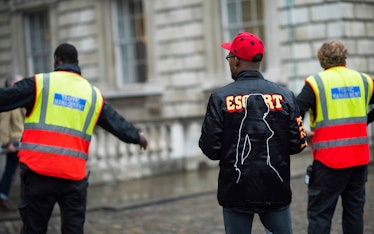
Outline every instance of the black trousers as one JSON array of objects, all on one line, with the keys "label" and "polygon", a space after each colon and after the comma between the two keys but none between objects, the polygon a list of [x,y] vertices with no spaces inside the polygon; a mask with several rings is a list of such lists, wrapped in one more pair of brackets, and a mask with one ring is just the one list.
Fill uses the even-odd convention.
[{"label": "black trousers", "polygon": [[75,181],[52,177],[41,175],[34,172],[21,163],[20,165],[21,185],[21,201],[18,207],[23,224],[21,234],[47,233],[48,223],[52,213],[55,204],[57,203],[60,209],[61,223],[61,233],[66,234],[84,234],[84,227],[86,207],[86,202],[88,183],[87,178],[79,181]]},{"label": "black trousers", "polygon": [[367,179],[368,166],[359,166],[342,169],[333,169],[326,166],[318,161],[314,160],[313,167],[308,188],[308,210],[307,214],[309,223],[308,228],[308,234],[329,234],[331,229],[331,222],[339,197],[341,197],[342,207],[343,207],[342,222],[343,234],[363,234],[363,218],[365,199],[365,183]]}]

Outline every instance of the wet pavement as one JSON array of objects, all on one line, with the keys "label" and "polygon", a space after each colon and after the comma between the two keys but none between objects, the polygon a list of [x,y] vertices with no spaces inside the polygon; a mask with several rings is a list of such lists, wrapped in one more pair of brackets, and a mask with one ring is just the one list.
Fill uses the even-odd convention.
[{"label": "wet pavement", "polygon": [[[155,177],[103,185],[90,186],[88,194],[88,207],[86,216],[85,233],[92,234],[160,234],[178,233],[201,234],[224,234],[222,211],[216,200],[216,192],[218,169],[205,169],[199,171],[178,173]],[[299,173],[292,177],[291,183],[293,194],[293,201],[291,206],[294,234],[306,233],[307,225],[306,211],[307,191],[303,176]],[[374,165],[370,165],[367,187],[367,200],[365,208],[365,233],[374,233],[374,223],[372,219],[374,215]],[[0,211],[0,234],[10,234],[19,233],[21,222],[17,212],[6,212]],[[48,234],[59,234],[60,224],[57,206],[48,226]],[[341,234],[341,206],[339,202],[333,219],[332,234]],[[253,226],[253,233],[265,233],[262,226],[256,215]],[[17,188],[13,188],[13,193],[17,195],[11,198],[14,203],[18,202]]]}]

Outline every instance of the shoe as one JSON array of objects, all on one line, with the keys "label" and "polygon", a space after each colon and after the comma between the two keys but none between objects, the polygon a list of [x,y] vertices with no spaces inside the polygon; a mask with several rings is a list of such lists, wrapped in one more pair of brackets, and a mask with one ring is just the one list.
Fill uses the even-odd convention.
[{"label": "shoe", "polygon": [[15,211],[16,209],[11,203],[8,199],[0,199],[0,209],[10,211]]}]

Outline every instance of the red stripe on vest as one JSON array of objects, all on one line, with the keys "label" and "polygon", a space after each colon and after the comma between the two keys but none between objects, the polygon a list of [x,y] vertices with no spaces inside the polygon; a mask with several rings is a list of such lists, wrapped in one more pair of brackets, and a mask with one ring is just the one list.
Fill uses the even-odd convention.
[{"label": "red stripe on vest", "polygon": [[366,123],[357,123],[353,124],[345,124],[326,127],[320,127],[315,129],[315,134],[313,138],[314,143],[327,141],[328,140],[333,140],[356,137],[366,137],[367,135],[366,127]]},{"label": "red stripe on vest", "polygon": [[50,131],[44,130],[36,130],[28,129],[24,131],[23,136],[24,139],[27,139],[27,143],[32,143],[41,145],[54,146],[80,151],[88,154],[90,142],[84,140],[79,137],[67,134]]}]

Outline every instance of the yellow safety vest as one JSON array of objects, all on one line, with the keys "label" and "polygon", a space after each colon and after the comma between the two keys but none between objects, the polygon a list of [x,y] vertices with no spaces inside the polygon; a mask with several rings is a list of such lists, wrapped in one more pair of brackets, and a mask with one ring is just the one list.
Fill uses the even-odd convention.
[{"label": "yellow safety vest", "polygon": [[82,180],[86,175],[86,161],[88,158],[89,147],[94,128],[101,112],[103,104],[103,98],[99,90],[79,75],[75,73],[62,71],[40,74],[35,75],[36,94],[34,106],[32,112],[25,118],[25,129],[23,134],[21,148],[19,152],[20,161],[26,164],[29,168],[38,173],[49,176],[74,180]]},{"label": "yellow safety vest", "polygon": [[338,66],[323,71],[314,76],[310,76],[306,80],[312,88],[316,97],[315,113],[310,109],[311,116],[310,121],[311,128],[315,133],[313,139],[313,155],[315,159],[320,161],[331,168],[344,168],[354,166],[368,164],[370,157],[367,128],[367,115],[369,102],[373,93],[373,81],[367,74],[361,73],[349,69],[343,66]]}]

